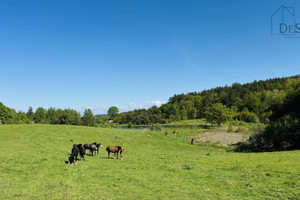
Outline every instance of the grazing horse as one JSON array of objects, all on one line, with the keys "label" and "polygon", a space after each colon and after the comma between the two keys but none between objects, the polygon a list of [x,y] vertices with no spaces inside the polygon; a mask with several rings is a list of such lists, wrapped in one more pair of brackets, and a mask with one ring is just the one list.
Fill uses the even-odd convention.
[{"label": "grazing horse", "polygon": [[80,154],[81,160],[82,158],[85,162],[84,156],[85,158],[85,152],[86,150],[84,146],[81,145],[83,144],[75,144],[74,143],[73,148],[76,147],[78,148]]},{"label": "grazing horse", "polygon": [[87,149],[88,149],[90,150],[89,154],[90,152],[91,154],[91,147],[94,143],[94,145],[98,144],[95,142],[91,144],[84,144],[84,148]]},{"label": "grazing horse", "polygon": [[117,152],[117,158],[118,160],[118,155],[119,151],[123,152],[123,150],[121,146],[108,146],[106,149],[106,150],[108,153],[108,158],[110,158],[110,153],[114,153],[114,158],[115,160],[115,155]]},{"label": "grazing horse", "polygon": [[97,152],[98,157],[99,155],[99,147],[102,148],[103,148],[101,143],[97,144],[96,145],[97,149],[98,147]]},{"label": "grazing horse", "polygon": [[84,144],[84,146],[82,146],[86,149],[89,149],[90,150],[89,154],[90,153],[92,152],[92,156],[93,156],[93,152],[95,151],[95,155],[99,155],[99,147],[103,148],[102,147],[102,144],[101,143],[97,144],[97,142],[95,142],[91,144]]},{"label": "grazing horse", "polygon": [[77,147],[73,147],[71,153],[70,157],[69,158],[68,165],[69,165],[75,162],[77,165],[77,159],[78,153],[79,151]]},{"label": "grazing horse", "polygon": [[92,157],[93,155],[94,150],[95,152],[95,156],[97,153],[98,149],[96,144],[91,144],[90,148],[90,152],[92,152]]},{"label": "grazing horse", "polygon": [[84,144],[83,146],[86,150],[91,148],[89,147],[92,145],[88,144]]}]

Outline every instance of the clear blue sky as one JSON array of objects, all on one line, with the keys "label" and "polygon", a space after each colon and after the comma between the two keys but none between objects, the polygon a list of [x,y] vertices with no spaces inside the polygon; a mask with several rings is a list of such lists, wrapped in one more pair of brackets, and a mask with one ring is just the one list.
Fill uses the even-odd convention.
[{"label": "clear blue sky", "polygon": [[86,108],[91,108],[95,114],[105,113],[110,106],[116,105],[122,112],[136,108],[146,107],[166,101],[175,94],[200,91],[218,86],[230,85],[235,82],[243,83],[270,78],[295,75],[300,73],[300,38],[287,39],[282,36],[271,35],[271,16],[282,4],[295,7],[296,15],[300,23],[300,1],[282,0],[212,0],[208,1],[188,0],[164,0],[115,0],[111,1],[93,0],[88,1],[76,0],[0,0],[0,102],[17,110],[27,111],[30,105],[35,109],[40,106],[44,107],[71,108],[81,112]]}]

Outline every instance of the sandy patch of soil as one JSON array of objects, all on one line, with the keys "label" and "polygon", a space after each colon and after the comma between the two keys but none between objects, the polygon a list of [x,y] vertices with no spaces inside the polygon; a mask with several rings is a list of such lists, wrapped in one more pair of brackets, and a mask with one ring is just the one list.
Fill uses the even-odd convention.
[{"label": "sandy patch of soil", "polygon": [[238,143],[239,142],[244,142],[248,140],[249,136],[237,133],[218,132],[206,132],[204,133],[199,134],[195,136],[194,135],[195,142],[203,143],[204,142],[210,142],[214,143],[218,142],[225,146],[226,146]]}]

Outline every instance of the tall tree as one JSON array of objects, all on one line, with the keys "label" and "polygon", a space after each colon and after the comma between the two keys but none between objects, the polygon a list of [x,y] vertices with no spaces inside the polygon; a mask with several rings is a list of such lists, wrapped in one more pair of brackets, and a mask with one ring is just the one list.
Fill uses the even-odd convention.
[{"label": "tall tree", "polygon": [[114,117],[119,113],[119,109],[115,106],[111,106],[107,112],[108,116],[112,119]]},{"label": "tall tree", "polygon": [[34,115],[34,119],[35,123],[46,123],[46,110],[44,108],[40,107],[36,110],[36,111]]},{"label": "tall tree", "polygon": [[33,120],[34,115],[33,108],[30,106],[26,114],[29,120]]},{"label": "tall tree", "polygon": [[218,127],[224,122],[231,119],[232,118],[232,114],[229,108],[228,108],[224,105],[220,103],[215,103],[217,104],[214,104],[205,112],[207,120],[208,120],[214,123],[217,123]]},{"label": "tall tree", "polygon": [[91,110],[92,109],[87,108],[89,109],[85,109],[84,114],[82,118],[83,124],[87,126],[93,126],[95,123],[95,118]]}]

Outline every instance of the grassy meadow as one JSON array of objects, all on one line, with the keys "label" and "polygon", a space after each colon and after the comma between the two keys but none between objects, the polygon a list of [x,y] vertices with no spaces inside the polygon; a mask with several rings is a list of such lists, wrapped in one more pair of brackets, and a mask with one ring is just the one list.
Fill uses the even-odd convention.
[{"label": "grassy meadow", "polygon": [[[0,199],[152,199],[300,199],[300,151],[271,152],[267,153],[241,153],[227,152],[225,148],[209,146],[191,145],[183,139],[190,134],[194,134],[196,130],[176,130],[176,139],[174,131],[122,130],[103,128],[57,125],[0,125]],[[77,165],[66,165],[73,143],[91,143],[96,141],[103,143],[103,148],[99,152],[99,157],[86,156],[86,161],[78,161]],[[109,145],[122,145],[125,150],[124,160],[108,159],[105,147]]]}]

